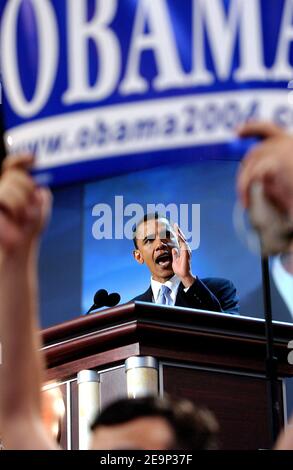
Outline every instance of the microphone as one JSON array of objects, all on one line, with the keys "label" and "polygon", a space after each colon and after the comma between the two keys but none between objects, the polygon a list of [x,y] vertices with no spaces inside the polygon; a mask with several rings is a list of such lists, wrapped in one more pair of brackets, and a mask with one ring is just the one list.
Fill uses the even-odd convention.
[{"label": "microphone", "polygon": [[113,307],[120,303],[120,299],[121,301],[121,296],[117,293],[113,293],[109,295],[108,296],[107,303],[105,305],[109,307]]},{"label": "microphone", "polygon": [[94,297],[94,305],[97,309],[98,308],[105,306],[109,295],[107,291],[105,289],[101,289],[97,291]]},{"label": "microphone", "polygon": [[94,302],[92,306],[90,308],[85,315],[86,315],[93,311],[94,310],[102,307],[105,306],[109,296],[107,291],[105,289],[101,289],[97,291],[94,296]]},{"label": "microphone", "polygon": [[117,305],[120,301],[121,297],[118,293],[113,293],[109,295],[107,291],[105,289],[101,289],[96,292],[96,293],[94,297],[94,302],[90,309],[89,309],[85,315],[89,314],[90,313],[94,310],[98,309],[105,306],[108,307],[113,307]]}]

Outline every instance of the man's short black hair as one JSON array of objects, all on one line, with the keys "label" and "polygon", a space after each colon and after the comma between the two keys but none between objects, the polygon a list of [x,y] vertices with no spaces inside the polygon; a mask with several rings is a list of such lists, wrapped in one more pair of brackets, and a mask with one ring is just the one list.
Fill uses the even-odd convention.
[{"label": "man's short black hair", "polygon": [[150,396],[141,398],[129,398],[121,399],[111,404],[96,418],[91,427],[94,432],[99,426],[112,426],[125,423],[141,417],[160,417],[166,420],[170,426],[174,434],[174,440],[170,445],[170,449],[179,450],[211,450],[217,448],[216,438],[218,430],[218,424],[212,413],[205,409],[198,408],[189,401],[181,399],[177,400],[166,397],[162,398]]},{"label": "man's short black hair", "polygon": [[133,242],[136,250],[137,248],[138,250],[137,237],[137,230],[139,226],[147,221],[152,220],[164,219],[168,220],[166,216],[157,212],[152,212],[154,213],[148,213],[144,214],[143,218],[140,219],[137,224],[134,225],[133,230]]}]

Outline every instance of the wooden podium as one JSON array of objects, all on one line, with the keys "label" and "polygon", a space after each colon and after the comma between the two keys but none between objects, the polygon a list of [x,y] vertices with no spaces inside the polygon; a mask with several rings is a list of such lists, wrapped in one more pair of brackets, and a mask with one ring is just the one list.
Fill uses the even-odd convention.
[{"label": "wooden podium", "polygon": [[[109,309],[46,329],[42,333],[47,366],[47,381],[60,382],[66,406],[66,413],[62,429],[61,442],[64,448],[79,449],[78,429],[77,373],[87,369],[99,371],[100,381],[100,408],[116,399],[127,395],[125,360],[132,356],[151,356],[157,359],[159,364],[158,392],[162,395],[166,392],[174,397],[187,398],[214,411],[221,425],[220,442],[223,449],[262,449],[271,447],[268,411],[267,386],[265,375],[265,321],[236,316],[181,308],[175,308],[140,302],[136,302]],[[288,344],[293,338],[293,326],[275,322],[274,330],[276,355],[278,359],[279,391],[283,406],[281,419],[287,419],[284,410],[285,377],[293,376],[293,367],[288,364]]]}]

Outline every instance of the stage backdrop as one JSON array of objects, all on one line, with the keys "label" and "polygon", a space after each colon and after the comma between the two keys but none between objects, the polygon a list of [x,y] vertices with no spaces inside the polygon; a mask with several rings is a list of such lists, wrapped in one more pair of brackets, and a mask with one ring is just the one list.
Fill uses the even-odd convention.
[{"label": "stage backdrop", "polygon": [[[116,291],[121,294],[122,302],[126,302],[149,288],[150,275],[146,267],[137,264],[132,255],[134,246],[131,240],[111,238],[115,230],[115,206],[117,214],[119,204],[123,205],[123,215],[136,204],[140,204],[145,211],[152,204],[176,205],[182,211],[188,206],[188,230],[186,234],[193,249],[193,273],[201,277],[216,276],[229,278],[237,285],[242,298],[245,298],[254,287],[261,282],[260,265],[259,257],[249,254],[234,232],[232,217],[235,200],[235,174],[238,164],[225,161],[203,162],[194,164],[165,166],[155,170],[149,170],[109,179],[96,183],[88,184],[85,189],[84,200],[84,246],[83,267],[84,271],[83,306],[84,312],[91,305],[94,293],[102,287],[112,292]],[[105,226],[100,229],[108,236],[108,240],[99,240],[95,231],[95,224],[100,221],[106,221]],[[112,209],[112,218],[104,218],[102,202]],[[128,211],[128,216],[124,216],[124,228],[131,222],[131,215]],[[113,228],[113,233],[107,230],[107,224]],[[101,213],[97,213],[97,206],[101,206]],[[196,205],[200,205],[200,213],[196,209]]]},{"label": "stage backdrop", "polygon": [[[120,291],[125,302],[148,286],[148,273],[131,259],[131,241],[119,238],[96,240],[93,233],[97,223],[94,208],[97,204],[108,204],[111,209],[117,196],[123,196],[125,204],[166,203],[200,205],[198,242],[193,254],[193,270],[200,275],[219,275],[232,279],[239,289],[243,312],[262,316],[260,260],[249,253],[239,240],[233,229],[231,212],[235,202],[234,183],[237,164],[251,143],[243,144],[235,136],[235,128],[248,119],[271,119],[283,126],[292,127],[292,70],[293,0],[0,0],[1,77],[6,148],[10,153],[32,151],[36,157],[35,177],[55,188],[55,207],[52,224],[44,240],[41,263],[43,325],[49,325],[80,314],[89,306],[93,293],[101,286]],[[292,302],[285,295],[286,314],[291,320]],[[282,260],[275,272],[291,264]]]}]

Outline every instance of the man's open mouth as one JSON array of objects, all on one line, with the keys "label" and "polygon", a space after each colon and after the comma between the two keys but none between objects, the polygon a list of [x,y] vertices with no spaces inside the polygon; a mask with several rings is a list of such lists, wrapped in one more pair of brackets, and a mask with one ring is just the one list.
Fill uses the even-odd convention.
[{"label": "man's open mouth", "polygon": [[155,259],[156,264],[158,264],[162,267],[168,267],[172,262],[172,255],[169,253],[164,253],[160,255]]}]

